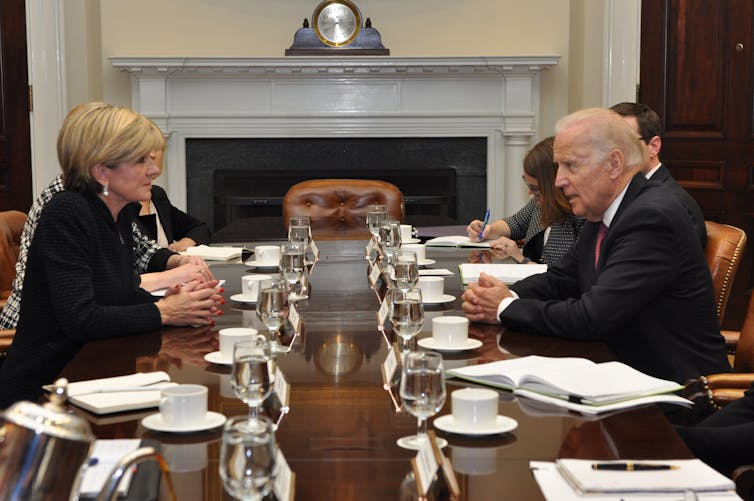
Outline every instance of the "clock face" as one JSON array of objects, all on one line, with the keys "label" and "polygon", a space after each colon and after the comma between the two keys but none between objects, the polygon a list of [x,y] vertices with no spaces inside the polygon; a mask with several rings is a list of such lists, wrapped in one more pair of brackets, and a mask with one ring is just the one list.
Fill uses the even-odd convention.
[{"label": "clock face", "polygon": [[356,38],[361,27],[361,17],[357,8],[350,1],[344,0],[326,0],[317,7],[313,16],[315,32],[322,42],[328,45],[336,47],[346,45],[352,42]]}]

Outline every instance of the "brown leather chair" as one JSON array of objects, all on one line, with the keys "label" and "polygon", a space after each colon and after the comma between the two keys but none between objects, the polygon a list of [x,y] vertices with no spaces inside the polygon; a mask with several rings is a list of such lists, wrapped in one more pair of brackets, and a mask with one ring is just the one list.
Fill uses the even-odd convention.
[{"label": "brown leather chair", "polygon": [[[21,235],[26,219],[26,214],[18,211],[2,211],[0,215],[0,308],[4,305],[11,292],[11,286],[16,274],[15,268],[19,253]],[[0,330],[0,357],[4,357],[12,341],[15,330]]]},{"label": "brown leather chair", "polygon": [[730,293],[736,273],[746,245],[747,239],[745,232],[733,226],[709,221],[705,221],[707,233],[707,240],[705,255],[712,276],[715,299],[715,304],[720,322],[722,324]]},{"label": "brown leather chair", "polygon": [[301,182],[292,186],[285,195],[283,201],[283,218],[287,229],[290,216],[309,216],[311,220],[312,235],[316,239],[328,240],[341,239],[367,239],[371,236],[365,222],[367,209],[370,204],[384,205],[389,216],[402,222],[404,215],[404,202],[402,192],[393,184],[377,180],[347,179],[315,179]]}]

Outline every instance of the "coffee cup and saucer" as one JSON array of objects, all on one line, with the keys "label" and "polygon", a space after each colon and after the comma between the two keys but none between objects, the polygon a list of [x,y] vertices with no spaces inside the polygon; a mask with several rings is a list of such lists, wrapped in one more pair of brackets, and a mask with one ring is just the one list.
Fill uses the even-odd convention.
[{"label": "coffee cup and saucer", "polygon": [[412,225],[406,224],[401,224],[400,226],[401,242],[405,244],[408,243],[415,244],[413,243],[418,243],[422,240],[413,237],[413,231],[414,229]]},{"label": "coffee cup and saucer", "polygon": [[493,390],[482,388],[464,388],[451,392],[451,398],[452,414],[441,416],[435,419],[433,423],[434,427],[445,432],[463,435],[480,436],[507,433],[517,428],[518,424],[516,420],[498,414],[498,393]]},{"label": "coffee cup and saucer", "polygon": [[212,352],[205,355],[204,359],[211,363],[221,365],[233,365],[233,351],[235,343],[242,341],[248,341],[254,339],[258,332],[255,328],[238,327],[236,328],[229,328],[221,329],[218,334],[219,340],[219,351]]},{"label": "coffee cup and saucer", "polygon": [[444,287],[445,279],[440,276],[420,276],[416,285],[422,290],[422,303],[428,305],[436,305],[451,302],[455,300],[455,296],[444,293]]},{"label": "coffee cup and saucer", "polygon": [[426,248],[424,244],[416,243],[408,243],[404,241],[401,246],[401,250],[403,250],[415,253],[417,258],[417,266],[427,266],[433,264],[435,264],[435,260],[426,258]]},{"label": "coffee cup and saucer", "polygon": [[269,275],[255,274],[244,275],[241,279],[242,283],[242,292],[231,296],[230,299],[237,302],[244,303],[257,303],[260,284],[265,280],[270,280],[273,278]]},{"label": "coffee cup and saucer", "polygon": [[244,264],[256,268],[275,269],[279,268],[281,253],[280,247],[275,245],[261,245],[254,247],[254,255],[253,259],[246,260]]},{"label": "coffee cup and saucer", "polygon": [[141,422],[144,427],[151,430],[170,433],[190,433],[209,430],[222,426],[227,418],[222,414],[207,410],[208,390],[206,386],[194,384],[180,384],[161,389],[161,398],[159,406],[160,411],[143,418]]},{"label": "coffee cup and saucer", "polygon": [[440,316],[432,318],[432,337],[421,338],[417,342],[420,347],[435,351],[442,351],[451,352],[471,350],[481,347],[483,343],[480,340],[468,337],[468,330],[469,322],[466,317],[456,316]]}]

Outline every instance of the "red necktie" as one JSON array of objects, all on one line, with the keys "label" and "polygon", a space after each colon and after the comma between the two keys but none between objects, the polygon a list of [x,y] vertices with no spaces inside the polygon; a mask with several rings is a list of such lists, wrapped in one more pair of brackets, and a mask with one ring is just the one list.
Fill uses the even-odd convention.
[{"label": "red necktie", "polygon": [[596,268],[599,261],[601,250],[602,243],[608,229],[608,227],[602,222],[599,228],[596,240],[595,249],[595,259],[594,263]]}]

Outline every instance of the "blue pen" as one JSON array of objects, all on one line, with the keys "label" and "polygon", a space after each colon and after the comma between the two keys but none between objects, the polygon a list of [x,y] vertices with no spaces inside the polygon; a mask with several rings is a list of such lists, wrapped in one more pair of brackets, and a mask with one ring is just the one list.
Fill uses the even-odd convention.
[{"label": "blue pen", "polygon": [[482,242],[484,231],[489,221],[490,213],[490,209],[488,208],[485,213],[484,219],[483,220],[481,229],[479,234],[479,238],[478,241]]}]

